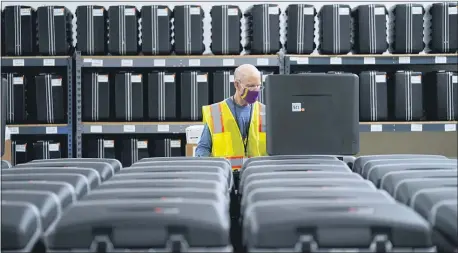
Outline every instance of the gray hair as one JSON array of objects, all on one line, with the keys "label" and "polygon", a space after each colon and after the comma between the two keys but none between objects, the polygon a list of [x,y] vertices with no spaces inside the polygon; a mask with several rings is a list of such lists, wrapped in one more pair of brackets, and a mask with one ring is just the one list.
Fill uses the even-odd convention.
[{"label": "gray hair", "polygon": [[236,68],[234,72],[234,80],[238,81],[242,81],[246,79],[247,77],[255,75],[261,75],[260,71],[254,66],[250,64],[243,64]]}]

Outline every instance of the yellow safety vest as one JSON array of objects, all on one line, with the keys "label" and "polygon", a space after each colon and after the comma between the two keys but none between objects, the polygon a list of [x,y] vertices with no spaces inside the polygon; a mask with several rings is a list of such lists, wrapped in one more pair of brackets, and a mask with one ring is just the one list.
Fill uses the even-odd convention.
[{"label": "yellow safety vest", "polygon": [[212,157],[224,157],[231,161],[233,171],[242,168],[244,157],[267,156],[266,147],[265,105],[259,102],[254,103],[253,106],[251,119],[248,136],[246,152],[242,137],[236,121],[226,101],[222,101],[208,106],[203,106],[203,123],[207,125],[211,133],[212,139]]}]

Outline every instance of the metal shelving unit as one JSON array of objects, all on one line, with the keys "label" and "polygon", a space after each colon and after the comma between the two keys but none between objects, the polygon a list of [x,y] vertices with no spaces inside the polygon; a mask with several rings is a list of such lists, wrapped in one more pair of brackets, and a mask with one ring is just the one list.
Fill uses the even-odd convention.
[{"label": "metal shelving unit", "polygon": [[322,55],[285,55],[284,61],[285,65],[285,73],[290,73],[291,66],[299,66],[301,65],[305,67],[315,65],[401,65],[419,65],[442,64],[458,64],[458,55],[454,54],[431,54],[427,55],[423,54],[413,55],[391,55],[387,54],[385,55],[338,55],[334,56]]},{"label": "metal shelving unit", "polygon": [[20,57],[1,57],[1,66],[10,68],[37,67],[51,68],[58,67],[66,67],[67,93],[67,124],[45,124],[7,125],[10,131],[11,135],[67,135],[67,157],[73,157],[73,78],[73,58],[69,56],[32,56],[24,57],[18,56]]},{"label": "metal shelving unit", "polygon": [[76,129],[76,157],[82,157],[82,134],[171,134],[185,133],[185,128],[191,125],[201,124],[201,122],[82,122],[82,76],[84,69],[95,68],[229,68],[234,68],[242,64],[252,64],[258,67],[278,68],[278,73],[283,73],[283,58],[279,55],[258,55],[236,56],[177,56],[83,56],[77,51],[75,60],[76,68]]}]

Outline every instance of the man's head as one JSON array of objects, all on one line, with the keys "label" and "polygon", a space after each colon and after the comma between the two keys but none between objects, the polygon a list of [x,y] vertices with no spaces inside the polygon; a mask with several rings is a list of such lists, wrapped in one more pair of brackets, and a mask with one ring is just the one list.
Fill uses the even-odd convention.
[{"label": "man's head", "polygon": [[235,96],[240,99],[249,104],[256,102],[262,85],[261,78],[261,74],[258,69],[254,66],[250,64],[243,64],[236,68],[234,75],[234,84],[236,91]]}]

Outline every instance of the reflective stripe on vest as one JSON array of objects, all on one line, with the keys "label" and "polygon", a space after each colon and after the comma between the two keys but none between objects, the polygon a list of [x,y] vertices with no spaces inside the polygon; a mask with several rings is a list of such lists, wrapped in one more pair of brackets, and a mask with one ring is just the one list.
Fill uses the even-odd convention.
[{"label": "reflective stripe on vest", "polygon": [[241,169],[243,164],[244,157],[226,157],[226,159],[228,159],[230,161],[232,169],[235,170]]},{"label": "reflective stripe on vest", "polygon": [[224,132],[224,128],[222,112],[221,104],[219,103],[215,104],[210,105],[210,110],[213,124],[212,129],[213,129],[213,133],[220,133]]}]

